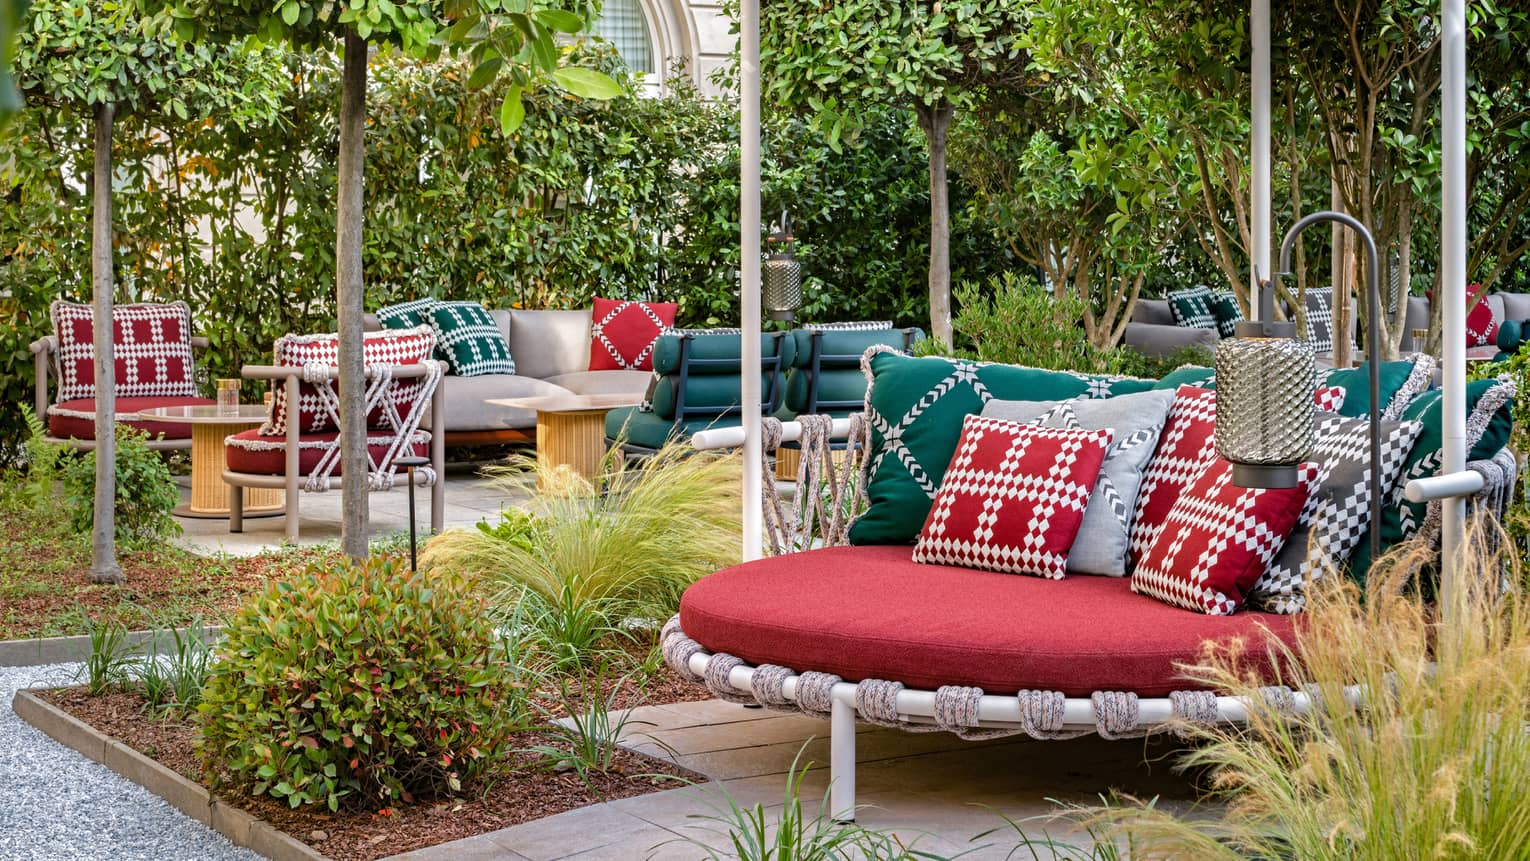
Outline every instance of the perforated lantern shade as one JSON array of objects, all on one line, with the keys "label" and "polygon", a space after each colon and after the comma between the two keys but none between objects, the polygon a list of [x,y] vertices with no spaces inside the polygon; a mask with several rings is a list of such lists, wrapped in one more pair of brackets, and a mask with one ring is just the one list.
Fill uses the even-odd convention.
[{"label": "perforated lantern shade", "polygon": [[762,265],[762,304],[773,320],[792,320],[802,303],[801,265],[790,252],[769,254]]},{"label": "perforated lantern shade", "polygon": [[1315,443],[1314,390],[1315,385],[1314,358],[1308,342],[1282,337],[1239,337],[1221,341],[1216,356],[1217,404],[1215,426],[1216,452],[1234,464],[1234,482],[1245,487],[1293,487],[1298,479],[1295,467],[1311,453]]}]

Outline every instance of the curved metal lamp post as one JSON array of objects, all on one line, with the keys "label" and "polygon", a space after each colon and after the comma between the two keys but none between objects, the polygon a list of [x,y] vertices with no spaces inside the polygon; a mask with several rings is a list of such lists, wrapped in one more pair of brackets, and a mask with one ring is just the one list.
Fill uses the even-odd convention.
[{"label": "curved metal lamp post", "polygon": [[1371,232],[1357,219],[1344,213],[1333,211],[1320,211],[1304,217],[1291,227],[1282,241],[1280,271],[1274,274],[1278,277],[1290,275],[1291,256],[1296,238],[1305,228],[1318,223],[1336,223],[1346,226],[1359,235],[1365,246],[1367,257],[1367,281],[1369,329],[1365,338],[1366,360],[1369,371],[1369,424],[1370,468],[1368,472],[1370,487],[1369,511],[1372,558],[1380,556],[1381,488],[1379,469],[1380,443],[1380,417],[1376,409],[1380,399],[1378,327],[1381,301],[1379,287],[1378,252]]}]

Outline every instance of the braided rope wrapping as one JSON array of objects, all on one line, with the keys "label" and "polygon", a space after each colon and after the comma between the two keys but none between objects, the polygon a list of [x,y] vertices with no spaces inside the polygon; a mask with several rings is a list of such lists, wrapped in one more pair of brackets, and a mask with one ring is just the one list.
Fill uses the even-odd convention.
[{"label": "braided rope wrapping", "polygon": [[868,679],[857,683],[855,698],[857,711],[863,722],[878,726],[901,728],[906,728],[906,724],[900,720],[897,708],[897,694],[905,687],[901,682],[873,679]]},{"label": "braided rope wrapping", "polygon": [[754,704],[755,700],[753,694],[742,693],[735,689],[729,681],[729,675],[734,668],[745,666],[745,662],[737,657],[723,653],[717,653],[712,656],[707,665],[703,681],[708,690],[717,698],[725,701],[742,704]]},{"label": "braided rope wrapping", "polygon": [[685,635],[680,625],[679,616],[675,615],[661,628],[660,641],[661,653],[669,666],[682,678],[691,682],[702,682],[703,678],[692,671],[689,665],[691,657],[704,651],[702,646]]},{"label": "braided rope wrapping", "polygon": [[795,485],[789,502],[777,478],[773,461],[782,445],[783,427],[779,419],[766,418],[761,421],[762,439],[763,527],[772,556],[809,549],[817,545],[836,546],[847,543],[849,525],[865,504],[864,464],[870,429],[863,414],[851,415],[845,454],[837,464],[833,447],[833,417],[825,415],[802,415],[794,419],[801,425],[800,454]]},{"label": "braided rope wrapping", "polygon": [[1016,693],[1020,708],[1023,733],[1036,740],[1064,740],[1084,735],[1087,731],[1063,730],[1066,699],[1065,695],[1058,691],[1022,690]]},{"label": "braided rope wrapping", "polygon": [[932,711],[936,728],[952,733],[965,740],[980,740],[1017,735],[1021,730],[1006,728],[984,729],[980,727],[979,706],[984,693],[981,687],[948,685],[936,689]]},{"label": "braided rope wrapping", "polygon": [[[391,490],[395,483],[394,460],[417,442],[429,439],[429,435],[418,430],[424,411],[441,380],[444,364],[438,361],[428,359],[421,361],[429,370],[406,416],[401,415],[389,395],[394,376],[394,366],[386,363],[367,364],[364,368],[365,389],[362,408],[367,415],[382,414],[381,422],[392,429],[382,456],[374,458],[370,443],[365,449],[367,460],[366,481],[369,491]],[[323,409],[330,421],[340,426],[339,401],[335,366],[322,362],[309,362],[302,365],[302,380],[313,388]],[[307,492],[324,492],[331,489],[334,470],[340,466],[341,454],[338,440],[323,445],[323,454],[304,480],[303,489]],[[433,485],[439,479],[432,466],[415,469],[425,485]]]},{"label": "braided rope wrapping", "polygon": [[1294,713],[1296,706],[1295,693],[1291,688],[1281,685],[1267,686],[1259,688],[1259,694],[1266,706],[1281,716],[1288,716]]},{"label": "braided rope wrapping", "polygon": [[1135,693],[1127,692],[1094,692],[1091,698],[1095,712],[1096,730],[1103,739],[1112,740],[1139,737],[1147,734],[1147,730],[1139,728],[1139,698]]},{"label": "braided rope wrapping", "polygon": [[796,699],[799,709],[811,715],[822,717],[828,717],[832,709],[832,693],[834,686],[842,681],[841,677],[832,674],[810,671],[799,675],[796,687]]},{"label": "braided rope wrapping", "polygon": [[790,668],[771,664],[763,664],[754,669],[752,681],[754,698],[760,705],[771,709],[787,711],[795,711],[794,704],[784,695],[784,684],[788,679],[796,678],[796,674]]},{"label": "braided rope wrapping", "polygon": [[[1195,727],[1202,727],[1212,725],[1218,722],[1219,714],[1216,695],[1209,691],[1173,691],[1169,695],[1174,715],[1178,718]],[[1182,739],[1194,736],[1193,727],[1184,727],[1175,731]]]}]

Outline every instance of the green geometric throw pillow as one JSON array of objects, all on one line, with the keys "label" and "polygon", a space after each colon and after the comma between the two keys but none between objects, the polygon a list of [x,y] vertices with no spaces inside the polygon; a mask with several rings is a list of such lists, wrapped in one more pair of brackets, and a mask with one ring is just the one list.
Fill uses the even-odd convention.
[{"label": "green geometric throw pillow", "polygon": [[910,357],[886,347],[874,347],[863,357],[862,366],[870,381],[868,418],[870,425],[868,508],[850,528],[849,539],[855,545],[911,543],[918,535],[956,447],[966,415],[980,413],[989,400],[1063,400],[1080,396],[1098,398],[1148,390],[1153,381],[1044,370],[939,357]]},{"label": "green geometric throw pillow", "polygon": [[1215,291],[1212,295],[1210,303],[1216,322],[1216,327],[1220,337],[1225,338],[1235,337],[1235,324],[1244,320],[1244,316],[1234,294],[1230,291]]},{"label": "green geometric throw pillow", "polygon": [[505,338],[487,310],[477,303],[469,301],[437,302],[431,310],[430,323],[436,334],[438,348],[446,357],[455,375],[463,377],[496,374],[515,374],[515,365]]},{"label": "green geometric throw pillow", "polygon": [[1216,329],[1218,320],[1212,306],[1212,293],[1208,287],[1202,285],[1187,289],[1168,293],[1167,300],[1176,325],[1182,327],[1208,329]]},{"label": "green geometric throw pillow", "polygon": [[375,314],[384,329],[408,329],[423,325],[432,325],[431,311],[439,301],[432,298],[422,298],[381,308]]}]

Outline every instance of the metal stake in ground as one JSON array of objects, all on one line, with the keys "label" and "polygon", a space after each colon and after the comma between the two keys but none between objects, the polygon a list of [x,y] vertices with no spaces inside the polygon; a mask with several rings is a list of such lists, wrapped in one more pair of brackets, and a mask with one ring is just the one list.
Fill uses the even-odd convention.
[{"label": "metal stake in ground", "polygon": [[417,568],[415,489],[415,470],[430,463],[428,458],[417,456],[407,456],[394,458],[395,466],[403,467],[407,470],[410,544],[410,552],[411,574],[415,573]]}]

